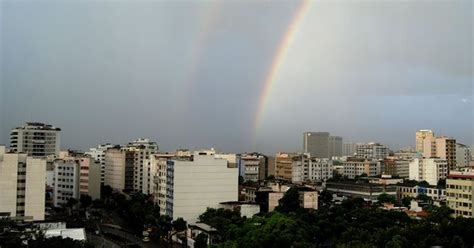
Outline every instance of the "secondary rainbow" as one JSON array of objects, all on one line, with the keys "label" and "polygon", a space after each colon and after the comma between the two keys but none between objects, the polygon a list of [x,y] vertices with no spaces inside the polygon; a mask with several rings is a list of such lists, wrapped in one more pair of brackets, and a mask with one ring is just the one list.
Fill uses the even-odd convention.
[{"label": "secondary rainbow", "polygon": [[288,49],[292,42],[295,34],[298,28],[299,24],[305,15],[309,7],[310,0],[303,0],[299,5],[292,18],[288,26],[277,47],[276,52],[273,57],[271,65],[264,79],[263,88],[260,95],[256,113],[254,119],[254,126],[255,138],[262,121],[266,105],[274,82]]}]

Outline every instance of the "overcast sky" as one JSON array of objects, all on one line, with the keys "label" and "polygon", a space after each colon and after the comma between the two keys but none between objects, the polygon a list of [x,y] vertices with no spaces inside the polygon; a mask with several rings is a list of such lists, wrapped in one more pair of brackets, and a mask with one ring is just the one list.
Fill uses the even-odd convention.
[{"label": "overcast sky", "polygon": [[473,1],[313,1],[298,25],[277,73],[261,119],[261,127],[255,132],[255,117],[265,78],[270,69],[278,47],[299,5],[296,1],[120,1],[0,1],[1,7],[0,143],[9,144],[8,130],[27,121],[46,122],[62,128],[62,148],[85,149],[105,142],[124,143],[139,137],[151,137],[164,150],[212,147],[227,152],[259,151],[269,153],[280,151],[301,151],[303,131],[327,131],[353,142],[376,141],[387,144],[395,149],[415,144],[414,132],[419,129],[433,129],[436,134],[452,136],[462,143],[471,144],[474,138]]}]

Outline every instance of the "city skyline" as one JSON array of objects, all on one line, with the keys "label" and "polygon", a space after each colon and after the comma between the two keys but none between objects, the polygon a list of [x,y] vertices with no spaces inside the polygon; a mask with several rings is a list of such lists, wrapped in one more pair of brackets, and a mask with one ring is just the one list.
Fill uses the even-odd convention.
[{"label": "city skyline", "polygon": [[301,134],[306,131],[338,133],[347,142],[380,142],[394,149],[414,145],[414,133],[420,129],[432,129],[438,134],[455,137],[460,143],[473,144],[473,122],[472,1],[436,2],[331,3],[327,1],[231,3],[203,2],[178,3],[162,2],[73,2],[69,3],[44,1],[40,3],[1,1],[1,26],[0,143],[9,144],[9,131],[27,121],[46,122],[62,128],[62,148],[84,149],[105,143],[125,143],[138,137],[148,137],[157,142],[162,150],[211,147],[228,152],[256,151],[270,154],[280,151],[301,151]]}]

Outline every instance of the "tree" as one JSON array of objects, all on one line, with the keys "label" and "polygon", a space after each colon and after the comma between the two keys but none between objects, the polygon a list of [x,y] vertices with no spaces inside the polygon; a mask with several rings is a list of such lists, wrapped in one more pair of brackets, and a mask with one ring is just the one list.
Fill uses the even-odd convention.
[{"label": "tree", "polygon": [[423,202],[431,204],[433,200],[431,200],[433,199],[425,194],[420,194],[415,198],[418,200],[422,202]]},{"label": "tree", "polygon": [[396,200],[394,196],[389,195],[385,193],[380,194],[377,198],[378,202],[383,203],[381,204],[386,203],[390,203],[395,204],[396,202]]},{"label": "tree", "polygon": [[406,196],[408,197],[404,197],[402,200],[402,205],[406,207],[410,207],[411,203],[411,202],[414,198],[410,196]]},{"label": "tree", "polygon": [[92,201],[92,206],[95,208],[104,208],[105,206],[104,200],[100,199],[96,199]]},{"label": "tree", "polygon": [[103,199],[107,199],[111,197],[113,192],[113,190],[111,186],[107,185],[102,185],[101,188],[101,196]]},{"label": "tree", "polygon": [[177,232],[181,232],[186,230],[187,228],[187,223],[183,218],[179,217],[174,221],[172,223],[173,229]]},{"label": "tree", "polygon": [[67,207],[71,209],[76,205],[77,205],[78,201],[74,198],[70,197],[72,198],[69,198],[66,204]]},{"label": "tree", "polygon": [[87,209],[87,207],[89,207],[92,203],[92,198],[88,195],[84,195],[83,193],[80,197],[80,201],[79,199],[82,208]]},{"label": "tree", "polygon": [[196,248],[206,248],[207,246],[208,240],[208,236],[206,234],[202,233],[201,233],[196,236],[194,246]]},{"label": "tree", "polygon": [[292,187],[287,191],[286,191],[283,197],[279,200],[279,204],[278,207],[274,210],[284,213],[294,212],[298,209],[300,208],[299,199],[299,191],[297,187]]}]

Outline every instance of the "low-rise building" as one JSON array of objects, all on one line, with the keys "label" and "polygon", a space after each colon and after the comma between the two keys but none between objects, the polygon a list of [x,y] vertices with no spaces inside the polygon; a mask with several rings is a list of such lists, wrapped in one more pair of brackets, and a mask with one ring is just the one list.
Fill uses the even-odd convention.
[{"label": "low-rise building", "polygon": [[446,189],[444,188],[431,185],[427,185],[425,186],[412,183],[405,182],[397,184],[397,200],[400,201],[404,198],[409,197],[416,198],[420,195],[425,195],[429,197],[436,202],[442,202],[446,200]]},{"label": "low-rise building", "polygon": [[260,211],[260,205],[254,202],[229,201],[231,202],[225,202],[219,203],[218,208],[222,208],[230,210],[234,210],[239,211],[242,217],[245,217],[250,218],[259,213]]},{"label": "low-rise building", "polygon": [[377,143],[371,142],[373,143],[361,144],[357,144],[356,151],[356,155],[354,155],[358,158],[371,159],[382,159],[388,156],[389,154],[389,148],[386,146],[379,143]]},{"label": "low-rise building", "polygon": [[375,161],[363,159],[351,158],[344,162],[343,163],[344,170],[343,171],[343,176],[345,176],[351,179],[355,178],[356,176],[360,176],[364,174],[369,177],[373,177],[377,176],[381,174],[381,164],[379,161]]},{"label": "low-rise building", "polygon": [[344,196],[352,198],[359,197],[371,201],[376,200],[381,194],[385,194],[389,195],[396,196],[396,189],[397,189],[395,185],[389,185],[377,184],[361,182],[345,181],[339,182],[326,182],[326,190],[330,192],[340,196]]}]

